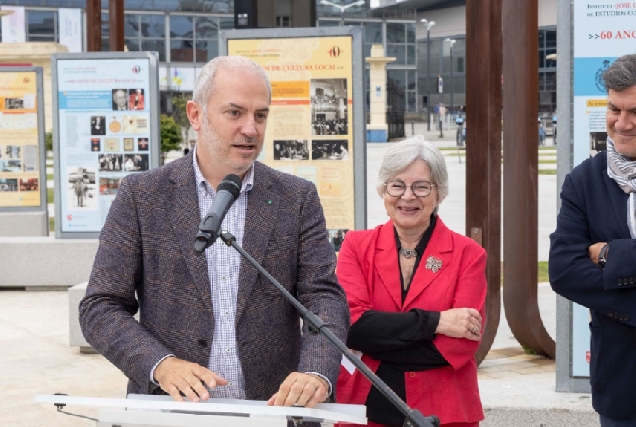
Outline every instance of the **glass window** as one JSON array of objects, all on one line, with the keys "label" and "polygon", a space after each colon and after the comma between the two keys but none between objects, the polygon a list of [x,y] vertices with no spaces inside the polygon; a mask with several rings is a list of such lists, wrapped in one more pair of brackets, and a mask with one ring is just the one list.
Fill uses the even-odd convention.
[{"label": "glass window", "polygon": [[545,31],[541,30],[539,30],[538,33],[539,38],[538,43],[538,48],[541,49],[545,48]]},{"label": "glass window", "polygon": [[416,52],[415,45],[407,45],[406,48],[406,63],[409,65],[416,65]]},{"label": "glass window", "polygon": [[415,70],[408,70],[407,72],[406,70],[407,76],[407,89],[410,90],[414,90],[416,89],[417,77],[417,71]]},{"label": "glass window", "polygon": [[195,22],[196,34],[196,39],[205,38],[214,38],[218,37],[218,27],[217,18],[197,17]]},{"label": "glass window", "polygon": [[405,43],[405,25],[398,23],[387,23],[387,43]]},{"label": "glass window", "polygon": [[[30,40],[30,35],[43,36],[53,36],[57,35],[55,19],[56,12],[52,11],[36,11],[26,10],[27,32]],[[54,38],[49,41],[55,41]],[[45,40],[37,40],[41,42]]]},{"label": "glass window", "polygon": [[556,89],[556,73],[554,72],[547,72],[549,73],[545,73],[545,90],[548,91],[555,91]]},{"label": "glass window", "polygon": [[546,48],[556,48],[557,46],[557,35],[556,30],[547,30],[545,39],[546,39]]},{"label": "glass window", "polygon": [[109,14],[107,13],[102,13],[101,18],[101,31],[102,39],[109,36]]},{"label": "glass window", "polygon": [[159,60],[164,62],[166,61],[165,46],[165,39],[142,39],[141,44],[141,51],[155,51],[159,53]]},{"label": "glass window", "polygon": [[396,61],[390,64],[402,65],[406,64],[406,60],[405,45],[392,45],[388,44],[387,47],[387,57],[395,57]]},{"label": "glass window", "polygon": [[193,38],[193,18],[184,16],[178,16],[170,15],[170,33],[171,37],[184,38]]},{"label": "glass window", "polygon": [[365,22],[363,25],[365,30],[365,43],[375,44],[373,43],[379,44],[383,43],[382,30],[382,23],[369,22]]},{"label": "glass window", "polygon": [[170,43],[170,56],[171,62],[194,62],[193,40],[176,40],[172,39]]},{"label": "glass window", "polygon": [[125,14],[124,17],[124,36],[128,38],[131,37],[139,37],[139,15],[135,15]]},{"label": "glass window", "polygon": [[221,17],[220,19],[219,17],[219,25],[221,30],[226,30],[233,29],[234,27],[234,19],[232,18],[225,18]]},{"label": "glass window", "polygon": [[125,44],[129,51],[140,51],[140,45],[139,40],[135,38],[133,39],[126,38],[125,40]]},{"label": "glass window", "polygon": [[556,68],[556,60],[551,59],[547,59],[547,56],[552,54],[556,54],[556,49],[547,49],[546,52],[545,68]]},{"label": "glass window", "polygon": [[196,42],[196,63],[203,63],[207,62],[215,57],[219,55],[218,48],[218,40],[204,40]]},{"label": "glass window", "polygon": [[165,37],[165,19],[164,15],[140,15],[141,33],[141,37],[153,37],[158,38]]},{"label": "glass window", "polygon": [[410,24],[406,24],[406,42],[408,43],[415,44],[416,42],[416,24],[412,23]]}]

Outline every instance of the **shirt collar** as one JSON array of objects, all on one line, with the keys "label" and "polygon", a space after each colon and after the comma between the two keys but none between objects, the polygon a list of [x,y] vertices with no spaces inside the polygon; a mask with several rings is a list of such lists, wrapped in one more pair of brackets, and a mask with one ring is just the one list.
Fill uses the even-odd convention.
[{"label": "shirt collar", "polygon": [[[193,165],[195,173],[195,177],[197,185],[197,189],[202,187],[211,191],[213,191],[211,186],[205,179],[202,174],[198,164],[197,156],[197,152],[198,144],[193,148]],[[240,192],[242,193],[250,191],[253,187],[254,177],[254,165],[253,163],[247,171],[242,181],[242,187]]]}]

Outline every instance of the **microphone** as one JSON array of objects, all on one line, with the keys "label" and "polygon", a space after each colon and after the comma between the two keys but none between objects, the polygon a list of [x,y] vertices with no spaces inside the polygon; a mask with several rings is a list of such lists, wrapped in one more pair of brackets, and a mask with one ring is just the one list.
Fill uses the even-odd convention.
[{"label": "microphone", "polygon": [[218,237],[220,228],[224,218],[232,204],[238,197],[241,189],[242,181],[236,174],[228,174],[221,182],[218,186],[215,199],[207,214],[202,220],[199,226],[199,231],[195,238],[194,249],[199,255],[215,242]]}]

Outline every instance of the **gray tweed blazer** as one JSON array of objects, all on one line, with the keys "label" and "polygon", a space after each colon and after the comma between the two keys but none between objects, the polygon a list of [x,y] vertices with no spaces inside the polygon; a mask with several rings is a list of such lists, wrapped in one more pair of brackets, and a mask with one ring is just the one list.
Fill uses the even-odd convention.
[{"label": "gray tweed blazer", "polygon": [[[200,218],[191,153],[165,166],[145,173],[128,175],[122,182],[103,228],[86,295],[80,304],[80,322],[85,339],[129,378],[128,393],[157,393],[157,388],[150,380],[151,369],[164,355],[173,354],[179,358],[207,366],[213,334],[214,322],[209,281],[205,256],[194,254],[193,245]],[[255,166],[254,188],[249,193],[243,247],[293,295],[310,310],[318,314],[335,335],[345,342],[349,322],[348,307],[344,293],[335,276],[335,256],[327,236],[324,216],[315,186],[306,180],[276,171],[258,162]],[[236,335],[239,358],[244,373],[247,399],[265,400],[275,393],[286,376],[293,371],[322,373],[335,387],[341,355],[325,338],[308,332],[306,325],[301,332],[298,311],[255,269],[242,259],[237,300]],[[140,310],[140,322],[132,317]]]}]

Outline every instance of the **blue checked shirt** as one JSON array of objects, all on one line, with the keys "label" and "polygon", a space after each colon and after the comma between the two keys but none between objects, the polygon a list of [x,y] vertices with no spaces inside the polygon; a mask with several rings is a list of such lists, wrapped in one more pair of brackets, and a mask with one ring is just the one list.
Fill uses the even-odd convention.
[{"label": "blue checked shirt", "polygon": [[[210,396],[214,398],[226,398],[245,399],[245,384],[236,344],[235,324],[237,295],[239,284],[239,275],[241,256],[234,248],[228,246],[219,239],[205,251],[211,290],[212,304],[215,322],[213,339],[208,364],[209,369],[228,381],[228,385],[210,390]],[[244,177],[239,197],[232,205],[223,221],[221,229],[229,232],[235,236],[237,244],[242,246],[248,198],[248,192],[253,186],[253,164]],[[202,175],[198,164],[195,146],[193,158],[201,219],[204,218],[215,199],[216,195],[215,191]]]}]

